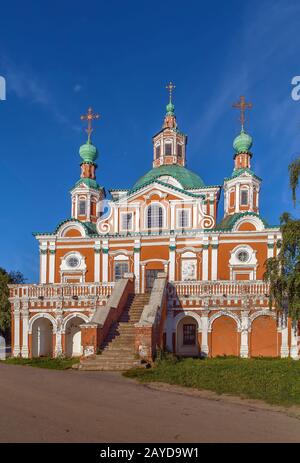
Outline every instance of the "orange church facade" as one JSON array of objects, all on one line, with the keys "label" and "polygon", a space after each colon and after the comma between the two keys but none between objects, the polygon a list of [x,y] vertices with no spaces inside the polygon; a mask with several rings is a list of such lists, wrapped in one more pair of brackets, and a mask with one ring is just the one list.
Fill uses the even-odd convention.
[{"label": "orange church facade", "polygon": [[[96,182],[96,167],[97,150],[90,140],[90,123],[95,116],[90,109],[86,117],[89,123],[87,143],[80,147],[81,176],[71,191],[71,218],[62,221],[52,233],[34,233],[40,248],[40,284],[11,286],[13,355],[26,357],[43,355],[96,356],[113,326],[120,322],[127,297],[140,297],[142,303],[140,319],[131,324],[130,332],[134,343],[135,354],[149,358],[153,357],[157,347],[185,356],[205,356],[232,355],[245,357],[258,356],[276,356],[298,358],[298,334],[286,318],[269,309],[268,284],[263,281],[266,259],[276,255],[281,234],[279,227],[270,226],[260,215],[261,180],[251,168],[252,152],[252,139],[243,129],[234,141],[234,163],[232,172],[221,185],[205,185],[197,174],[186,168],[187,138],[178,128],[173,104],[170,98],[162,128],[153,138],[153,168],[142,177],[129,189],[113,189],[108,193]],[[224,213],[217,212],[222,193],[224,197]],[[111,301],[117,297],[118,301],[114,306]],[[159,286],[158,279],[166,281]],[[101,343],[97,338],[101,332]],[[150,296],[142,300],[144,294]]]}]

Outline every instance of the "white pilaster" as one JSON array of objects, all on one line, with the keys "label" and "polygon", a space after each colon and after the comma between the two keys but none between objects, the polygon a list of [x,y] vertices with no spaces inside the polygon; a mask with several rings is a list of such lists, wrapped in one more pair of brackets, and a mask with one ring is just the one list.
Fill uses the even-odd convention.
[{"label": "white pilaster", "polygon": [[241,316],[241,337],[240,352],[240,356],[243,358],[248,358],[249,354],[249,311],[242,311]]},{"label": "white pilaster", "polygon": [[141,292],[144,293],[145,291],[145,264],[142,263],[141,266]]},{"label": "white pilaster", "polygon": [[119,219],[118,221],[119,212],[118,208],[115,204],[114,207],[114,233],[118,233],[119,229],[118,231],[119,225]]},{"label": "white pilaster", "polygon": [[55,242],[50,242],[49,249],[49,283],[54,283],[55,277],[55,253],[56,251],[55,246]]},{"label": "white pilaster", "polygon": [[87,220],[90,221],[91,211],[91,196],[89,193],[87,196],[87,212],[86,217],[87,215]]},{"label": "white pilaster", "polygon": [[47,242],[41,242],[40,245],[40,283],[42,284],[46,283],[47,273]]},{"label": "white pilaster", "polygon": [[281,332],[281,347],[280,354],[282,358],[285,358],[289,356],[288,336],[288,328],[286,324],[282,327]]},{"label": "white pilaster", "polygon": [[139,205],[136,209],[135,220],[135,231],[138,232],[140,231],[140,210]]},{"label": "white pilaster", "polygon": [[202,332],[201,343],[201,351],[206,357],[209,353],[208,338],[208,313],[204,311],[201,317]]},{"label": "white pilaster", "polygon": [[235,197],[235,212],[239,212],[240,198],[240,183],[238,183],[236,184]]},{"label": "white pilaster", "polygon": [[214,217],[214,198],[215,197],[211,196],[209,202],[209,212],[212,217]]},{"label": "white pilaster", "polygon": [[217,281],[218,267],[218,239],[217,237],[213,237],[212,242],[212,254],[211,273],[211,280],[215,281],[216,279]]},{"label": "white pilaster", "polygon": [[100,241],[95,241],[94,256],[94,279],[95,283],[99,283],[100,281]]},{"label": "white pilaster", "polygon": [[203,244],[202,259],[202,280],[206,281],[207,279],[208,281],[208,252],[209,252],[208,248],[209,244],[208,245],[208,240],[203,240]]},{"label": "white pilaster", "polygon": [[108,283],[108,241],[103,241],[102,250],[102,282],[106,283],[107,281]]},{"label": "white pilaster", "polygon": [[170,229],[173,230],[175,229],[175,205],[171,203],[170,206]]},{"label": "white pilaster", "polygon": [[170,238],[169,249],[169,280],[171,281],[175,281],[175,263],[176,247],[175,238],[173,237]]},{"label": "white pilaster", "polygon": [[134,245],[134,265],[135,285],[135,291],[136,293],[140,293],[140,240],[135,240]]}]

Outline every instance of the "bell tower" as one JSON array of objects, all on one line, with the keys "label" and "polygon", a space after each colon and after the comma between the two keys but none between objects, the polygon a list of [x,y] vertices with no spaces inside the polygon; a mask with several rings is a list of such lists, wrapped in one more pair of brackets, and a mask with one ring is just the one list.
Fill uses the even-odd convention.
[{"label": "bell tower", "polygon": [[153,167],[158,167],[164,165],[169,165],[176,164],[184,167],[186,163],[186,152],[187,136],[182,133],[178,130],[175,112],[175,107],[172,101],[172,95],[175,85],[171,82],[165,87],[169,92],[169,102],[166,107],[166,112],[162,128],[153,138]]},{"label": "bell tower", "polygon": [[71,191],[72,203],[71,213],[73,218],[86,222],[96,222],[99,216],[99,202],[104,196],[104,189],[98,185],[96,181],[96,171],[97,165],[95,161],[98,157],[98,151],[91,141],[91,134],[93,130],[92,125],[93,120],[99,119],[99,114],[93,112],[91,107],[87,110],[87,114],[81,116],[81,120],[86,120],[88,124],[86,131],[88,135],[87,142],[80,147],[79,152],[82,161],[80,165],[81,169],[80,179],[76,183]]},{"label": "bell tower", "polygon": [[237,213],[250,212],[259,213],[259,196],[261,180],[251,169],[251,162],[252,154],[250,150],[253,142],[251,136],[244,130],[245,116],[245,109],[252,109],[252,103],[247,103],[242,95],[239,102],[232,106],[240,110],[240,114],[241,130],[239,135],[233,140],[234,156],[234,168],[231,177],[225,178],[224,183],[224,212],[225,216]]}]

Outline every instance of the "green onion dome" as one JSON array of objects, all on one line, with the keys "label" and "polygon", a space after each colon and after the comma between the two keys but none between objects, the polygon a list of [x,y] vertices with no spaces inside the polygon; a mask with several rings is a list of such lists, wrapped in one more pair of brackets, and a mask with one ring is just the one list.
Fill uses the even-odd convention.
[{"label": "green onion dome", "polygon": [[98,155],[98,153],[97,149],[92,143],[88,141],[88,142],[82,145],[81,146],[79,150],[80,157],[81,157],[83,162],[93,162],[97,159]]},{"label": "green onion dome", "polygon": [[252,136],[248,135],[243,129],[240,134],[234,139],[233,143],[233,147],[236,152],[236,153],[240,153],[249,152],[249,151],[252,146]]},{"label": "green onion dome", "polygon": [[171,102],[169,102],[166,107],[167,113],[167,115],[174,115],[175,107],[173,103]]}]

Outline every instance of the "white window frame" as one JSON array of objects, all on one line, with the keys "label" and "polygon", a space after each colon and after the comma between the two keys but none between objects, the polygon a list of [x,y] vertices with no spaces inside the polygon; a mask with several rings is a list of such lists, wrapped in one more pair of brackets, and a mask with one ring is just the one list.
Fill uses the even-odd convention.
[{"label": "white window frame", "polygon": [[[191,226],[191,209],[189,208],[177,208],[177,215],[176,228],[180,229],[184,229],[192,227]],[[180,221],[180,214],[182,211],[187,212],[187,225],[185,226],[181,226]]]},{"label": "white window frame", "polygon": [[[120,227],[121,231],[133,231],[133,212],[121,212],[121,220]],[[129,228],[128,226],[124,227],[124,223],[123,220],[124,216],[128,216],[130,215],[131,217],[131,225]]]},{"label": "white window frame", "polygon": [[[152,202],[152,203],[148,205],[148,206],[145,210],[145,229],[148,230],[160,230],[166,227],[165,223],[166,219],[166,212],[165,208],[161,203],[157,202]],[[162,226],[154,226],[148,227],[148,211],[150,207],[155,206],[156,206],[161,208],[162,210]]]},{"label": "white window frame", "polygon": [[[77,210],[78,216],[82,216],[87,214],[87,200],[85,199],[79,199],[78,202],[78,212]],[[81,209],[80,208],[82,203],[84,203],[84,213],[81,213]]]},{"label": "white window frame", "polygon": [[[240,205],[243,206],[248,206],[249,204],[249,189],[244,187],[245,188],[241,188],[240,193]],[[242,202],[242,198],[243,192],[246,192],[247,194],[247,202],[245,203]]]}]

